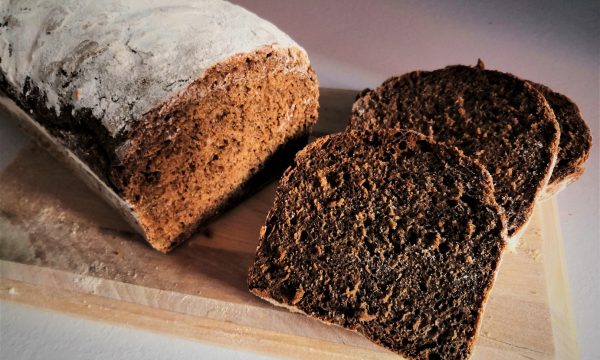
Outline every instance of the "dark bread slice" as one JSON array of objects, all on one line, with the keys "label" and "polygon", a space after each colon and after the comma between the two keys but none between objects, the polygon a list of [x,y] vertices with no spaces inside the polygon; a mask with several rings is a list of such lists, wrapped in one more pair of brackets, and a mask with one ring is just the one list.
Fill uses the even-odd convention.
[{"label": "dark bread slice", "polygon": [[321,138],[297,154],[294,164],[286,171],[278,187],[274,204],[261,231],[255,262],[249,272],[248,283],[251,292],[272,303],[361,333],[371,340],[406,357],[418,359],[466,359],[472,350],[485,301],[492,286],[505,244],[506,226],[501,209],[495,201],[491,176],[483,167],[457,150],[436,143],[419,133],[403,130],[351,131]]},{"label": "dark bread slice", "polygon": [[591,131],[583,118],[579,109],[575,103],[567,97],[552,90],[546,86],[538,83],[530,82],[536,89],[542,93],[551,107],[555,115],[560,128],[560,139],[558,156],[557,161],[548,184],[544,189],[541,199],[546,199],[551,197],[559,192],[570,183],[578,179],[583,173],[585,169],[583,165],[589,156],[592,143]]},{"label": "dark bread slice", "polygon": [[349,129],[399,128],[415,130],[432,137],[437,141],[458,147],[468,156],[478,159],[493,176],[496,200],[507,212],[509,237],[517,238],[532,213],[535,202],[550,177],[557,156],[560,131],[553,113],[543,96],[528,83],[509,74],[484,69],[481,61],[477,67],[453,66],[431,72],[417,71],[389,79],[376,89],[363,91],[354,104]]}]

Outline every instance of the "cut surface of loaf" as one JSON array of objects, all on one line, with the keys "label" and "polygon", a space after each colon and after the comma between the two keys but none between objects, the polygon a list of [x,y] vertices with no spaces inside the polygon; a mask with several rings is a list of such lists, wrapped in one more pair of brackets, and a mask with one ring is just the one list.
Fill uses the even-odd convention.
[{"label": "cut surface of loaf", "polygon": [[408,358],[423,359],[463,359],[468,357],[472,349],[485,302],[493,283],[505,244],[506,226],[500,208],[495,202],[491,177],[483,167],[454,149],[437,144],[419,133],[403,130],[381,130],[370,132],[350,131],[321,138],[297,154],[294,164],[286,171],[278,187],[274,204],[261,231],[255,262],[250,269],[248,279],[250,291],[261,298],[294,311],[298,311],[325,322],[359,332],[371,340]]},{"label": "cut surface of loaf", "polygon": [[168,251],[190,234],[198,224],[214,214],[242,190],[244,185],[284,144],[305,139],[316,120],[318,107],[318,82],[305,51],[275,26],[238,6],[220,0],[91,1],[49,1],[23,0],[0,6],[0,88],[48,132],[38,131],[38,136],[51,136],[94,172],[99,180],[93,187],[106,188],[118,196],[123,208],[132,213],[131,220],[153,247],[161,251]]},{"label": "cut surface of loaf", "polygon": [[536,200],[548,182],[557,157],[560,132],[555,116],[543,96],[528,83],[509,74],[484,69],[481,62],[478,67],[452,66],[437,71],[417,71],[389,79],[376,89],[363,91],[354,103],[349,129],[398,128],[416,130],[450,146],[456,146],[467,155],[480,161],[493,176],[496,200],[506,211],[508,222],[509,236],[516,237],[524,228],[532,212]]},{"label": "cut surface of loaf", "polygon": [[530,82],[536,89],[542,93],[551,107],[555,115],[560,128],[560,139],[558,157],[550,179],[542,195],[542,199],[548,199],[560,191],[570,183],[578,179],[584,172],[584,164],[589,156],[592,143],[591,131],[583,118],[579,109],[573,101],[564,95],[560,94],[541,84]]}]

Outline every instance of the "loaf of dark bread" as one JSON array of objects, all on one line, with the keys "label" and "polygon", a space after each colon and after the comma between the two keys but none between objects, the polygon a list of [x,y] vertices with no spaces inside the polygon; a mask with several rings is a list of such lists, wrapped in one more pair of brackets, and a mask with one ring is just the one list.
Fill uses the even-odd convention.
[{"label": "loaf of dark bread", "polygon": [[281,179],[274,204],[261,231],[256,259],[250,270],[248,280],[250,291],[269,302],[303,313],[327,323],[334,324],[359,332],[371,340],[408,358],[421,359],[465,359],[470,354],[482,316],[482,309],[493,283],[505,244],[506,227],[501,208],[496,204],[491,177],[484,167],[455,149],[437,144],[419,133],[403,130],[380,130],[363,132],[350,131],[321,138],[297,154],[295,161]]},{"label": "loaf of dark bread", "polygon": [[240,7],[221,0],[136,1],[114,0],[19,0],[0,5],[0,88],[20,109],[1,96],[0,104],[35,135],[53,146],[92,187],[100,192],[158,250],[166,252],[186,238],[198,224],[212,216],[231,200],[279,149],[295,139],[307,139],[310,128],[316,121],[318,105],[318,83],[305,51],[275,26]]},{"label": "loaf of dark bread", "polygon": [[553,91],[548,87],[541,84],[530,82],[535,88],[543,94],[553,111],[560,128],[560,139],[558,157],[550,179],[541,197],[543,199],[548,199],[562,190],[570,183],[578,179],[584,172],[584,164],[589,156],[592,143],[591,131],[583,118],[579,109],[575,103],[567,97],[563,95]]},{"label": "loaf of dark bread", "polygon": [[509,237],[516,238],[527,222],[533,210],[534,203],[548,182],[557,157],[560,132],[554,114],[543,96],[528,83],[509,74],[484,69],[481,62],[478,67],[452,66],[431,72],[418,71],[391,78],[374,90],[364,90],[354,104],[349,129],[398,128],[416,130],[450,146],[456,146],[467,155],[480,161],[493,176],[496,200],[507,212]]}]

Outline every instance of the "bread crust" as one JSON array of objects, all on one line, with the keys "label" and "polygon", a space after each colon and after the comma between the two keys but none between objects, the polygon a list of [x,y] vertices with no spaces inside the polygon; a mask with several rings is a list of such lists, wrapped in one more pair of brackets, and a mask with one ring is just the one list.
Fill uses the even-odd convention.
[{"label": "bread crust", "polygon": [[564,176],[559,180],[558,179],[554,181],[547,184],[540,196],[539,201],[543,202],[552,198],[559,193],[564,190],[567,186],[576,181],[583,175],[585,171],[585,167],[581,166],[580,167],[572,168],[568,174]]}]

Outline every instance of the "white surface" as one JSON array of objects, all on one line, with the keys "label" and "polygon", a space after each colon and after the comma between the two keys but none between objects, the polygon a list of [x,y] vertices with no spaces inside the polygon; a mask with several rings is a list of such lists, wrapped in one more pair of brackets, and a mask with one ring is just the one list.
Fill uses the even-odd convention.
[{"label": "white surface", "polygon": [[[572,98],[580,107],[592,130],[595,142],[585,175],[559,195],[560,220],[564,235],[567,267],[581,350],[584,359],[596,359],[600,351],[600,273],[600,156],[600,116],[599,101],[600,73],[600,6],[598,1],[563,2],[559,1],[407,1],[310,1],[292,2],[256,0],[236,0],[288,33],[306,49],[324,87],[361,88],[375,86],[390,76],[418,69],[433,69],[456,63],[474,64],[481,57],[489,68],[512,72],[519,76],[543,83]],[[85,326],[75,327],[76,332],[84,331],[94,338],[94,349],[100,353],[110,345],[111,333],[117,332],[131,348],[130,359],[142,359],[134,350],[148,343],[148,336],[158,336],[135,330],[87,322]],[[22,324],[18,316],[9,316],[15,309],[4,306],[2,323],[4,327],[22,326],[35,328],[38,321],[43,324],[50,315],[57,329],[66,329],[70,317],[36,312],[36,322]],[[0,118],[0,167],[22,142],[20,133]],[[177,347],[165,345],[155,350],[157,358],[173,358],[178,356]],[[34,346],[48,346],[47,341],[38,342],[32,334],[19,340]],[[63,349],[63,354],[79,357],[77,342]],[[41,334],[42,341],[50,334]],[[211,357],[220,357],[206,350]]]},{"label": "white surface", "polygon": [[0,358],[5,359],[53,360],[78,359],[112,359],[116,360],[145,359],[176,359],[180,360],[213,359],[246,359],[267,360],[273,358],[262,355],[238,352],[234,350],[195,342],[149,332],[136,330],[122,326],[116,326],[15,304],[0,302]]}]

